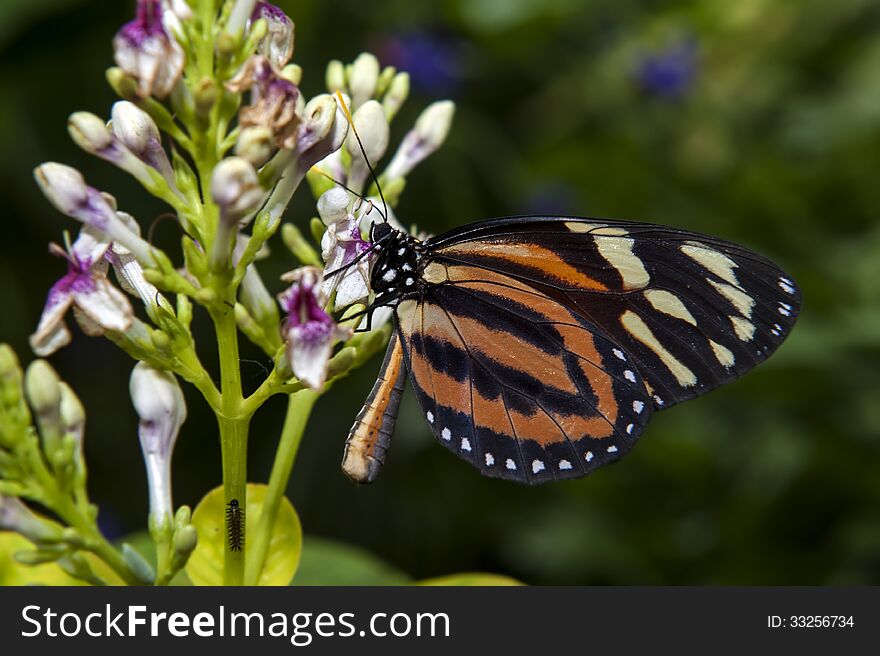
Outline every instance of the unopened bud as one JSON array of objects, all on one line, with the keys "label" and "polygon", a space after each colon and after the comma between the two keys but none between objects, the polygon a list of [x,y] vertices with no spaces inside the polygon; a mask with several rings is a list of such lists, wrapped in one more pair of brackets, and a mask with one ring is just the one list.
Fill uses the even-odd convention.
[{"label": "unopened bud", "polygon": [[68,118],[68,130],[71,137],[76,144],[86,152],[101,156],[113,146],[113,136],[104,121],[94,114],[87,112],[75,112]]},{"label": "unopened bud", "polygon": [[275,150],[274,139],[274,134],[269,128],[260,126],[245,127],[241,132],[235,148],[236,155],[245,159],[251,163],[254,167],[262,166],[271,157]]},{"label": "unopened bud", "polygon": [[376,91],[379,74],[379,63],[376,57],[369,53],[361,53],[352,64],[349,82],[349,89],[351,93],[353,106],[357,108],[373,97]]},{"label": "unopened bud", "polygon": [[388,89],[383,98],[382,103],[386,117],[389,122],[395,117],[401,107],[408,97],[410,89],[410,81],[409,74],[405,72],[400,72],[395,75],[391,81]]},{"label": "unopened bud", "polygon": [[338,91],[346,91],[345,72],[345,68],[342,62],[338,60],[332,60],[327,67],[325,77],[325,81],[328,91],[332,94]]},{"label": "unopened bud", "polygon": [[450,101],[440,101],[434,103],[424,110],[416,122],[415,127],[407,134],[382,176],[388,181],[407,176],[413,168],[440,147],[447,137],[455,110],[455,104]]},{"label": "unopened bud", "polygon": [[242,157],[231,157],[225,159],[218,164],[213,173],[211,184],[211,194],[214,201],[228,217],[235,221],[252,211],[263,201],[264,193],[253,165]]}]

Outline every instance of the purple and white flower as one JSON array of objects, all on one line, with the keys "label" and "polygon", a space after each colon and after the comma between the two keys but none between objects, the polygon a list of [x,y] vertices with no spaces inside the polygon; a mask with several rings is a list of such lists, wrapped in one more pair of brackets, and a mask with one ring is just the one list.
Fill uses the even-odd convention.
[{"label": "purple and white flower", "polygon": [[152,520],[159,523],[171,521],[173,512],[170,469],[173,450],[181,427],[188,415],[185,400],[175,376],[170,372],[154,368],[141,361],[135,366],[130,379],[130,393],[133,404],[139,416],[139,437],[147,471],[150,503],[150,515]]},{"label": "purple and white flower", "polygon": [[110,239],[123,245],[144,265],[151,266],[155,264],[151,245],[130,229],[118,215],[108,196],[87,185],[81,173],[73,168],[62,164],[50,162],[41,165],[34,170],[35,178],[45,196],[62,213],[107,235]]},{"label": "purple and white flower", "polygon": [[138,0],[135,19],[122,27],[117,33],[113,40],[114,57],[119,67],[138,81],[139,93],[144,97],[164,98],[171,92],[182,75],[185,59],[184,50],[178,42],[176,35],[181,33],[179,22],[180,3],[176,2],[170,7],[161,0]]},{"label": "purple and white flower", "polygon": [[63,319],[69,309],[74,308],[74,315],[83,331],[90,335],[99,335],[108,330],[125,331],[132,325],[133,310],[126,296],[110,284],[106,277],[107,263],[104,256],[109,246],[109,240],[98,231],[85,227],[67,252],[54,244],[50,245],[50,251],[68,259],[68,272],[50,289],[43,312],[35,332],[30,339],[30,344],[37,355],[46,356],[70,342],[71,335]]},{"label": "purple and white flower", "polygon": [[[370,250],[370,244],[362,238],[359,222],[352,211],[352,202],[349,193],[340,187],[334,187],[323,194],[319,199],[317,205],[319,215],[327,228],[322,238],[322,256],[325,262],[325,274],[322,285],[322,294],[328,298],[336,290],[334,308],[341,308],[367,299],[370,293],[369,284],[370,256],[365,254]],[[326,273],[341,270],[337,273],[328,277]]]},{"label": "purple and white flower", "polygon": [[260,0],[256,5],[251,16],[251,24],[256,21],[262,19],[267,22],[268,30],[266,36],[258,43],[257,52],[261,55],[267,57],[276,68],[281,69],[287,64],[293,55],[294,45],[294,23],[281,9],[271,3]]},{"label": "purple and white flower", "polygon": [[348,338],[351,334],[350,330],[337,325],[324,308],[325,298],[321,291],[321,270],[315,267],[302,267],[282,278],[293,282],[290,288],[279,295],[279,303],[287,315],[283,325],[283,335],[286,346],[286,356],[288,364],[296,377],[304,384],[313,389],[319,389],[325,384],[329,359],[335,341]]}]

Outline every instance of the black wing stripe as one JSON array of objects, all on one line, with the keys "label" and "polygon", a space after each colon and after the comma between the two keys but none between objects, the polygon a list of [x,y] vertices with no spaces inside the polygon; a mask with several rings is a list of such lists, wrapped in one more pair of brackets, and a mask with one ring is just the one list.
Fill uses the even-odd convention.
[{"label": "black wing stripe", "polygon": [[[535,321],[528,315],[515,312],[513,308],[494,304],[472,290],[462,287],[457,290],[476,300],[520,319],[530,321],[539,326],[565,326],[583,330],[591,333],[594,338],[598,338],[611,344],[606,335],[581,324],[551,321]],[[583,361],[613,378],[617,383],[629,387],[636,392],[642,392],[643,388],[622,377],[619,373],[614,372],[591,360],[575,352],[571,351],[555,336],[550,332],[542,331],[550,341],[562,349],[567,350],[570,355]],[[457,283],[462,284],[466,282],[477,282],[504,287],[499,283],[492,281],[469,281],[461,280]],[[536,296],[540,295],[531,291]]]}]

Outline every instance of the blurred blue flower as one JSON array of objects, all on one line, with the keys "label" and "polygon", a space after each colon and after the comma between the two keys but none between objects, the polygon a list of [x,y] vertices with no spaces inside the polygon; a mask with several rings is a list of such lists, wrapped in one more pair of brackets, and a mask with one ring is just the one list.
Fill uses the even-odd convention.
[{"label": "blurred blue flower", "polygon": [[422,92],[437,96],[449,95],[457,88],[461,80],[461,43],[449,34],[433,31],[416,31],[388,37],[376,44],[373,50],[382,62],[408,72],[413,86]]},{"label": "blurred blue flower", "polygon": [[576,189],[570,184],[557,180],[544,180],[536,184],[529,190],[525,200],[525,213],[529,214],[552,215],[558,215],[562,216],[578,214],[578,194]]},{"label": "blurred blue flower", "polygon": [[691,38],[676,41],[661,49],[640,55],[635,67],[634,75],[636,83],[643,92],[656,97],[674,99],[684,96],[692,86],[698,73],[699,67],[696,39]]}]

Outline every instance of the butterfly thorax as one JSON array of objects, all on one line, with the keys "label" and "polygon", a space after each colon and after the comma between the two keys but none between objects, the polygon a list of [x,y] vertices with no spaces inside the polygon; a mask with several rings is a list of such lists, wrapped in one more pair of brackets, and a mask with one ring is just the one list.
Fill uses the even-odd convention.
[{"label": "butterfly thorax", "polygon": [[419,284],[419,266],[422,253],[421,242],[406,233],[392,228],[386,224],[379,224],[374,235],[374,249],[379,252],[372,268],[370,285],[376,296],[376,303],[388,304],[409,294],[417,292]]}]

